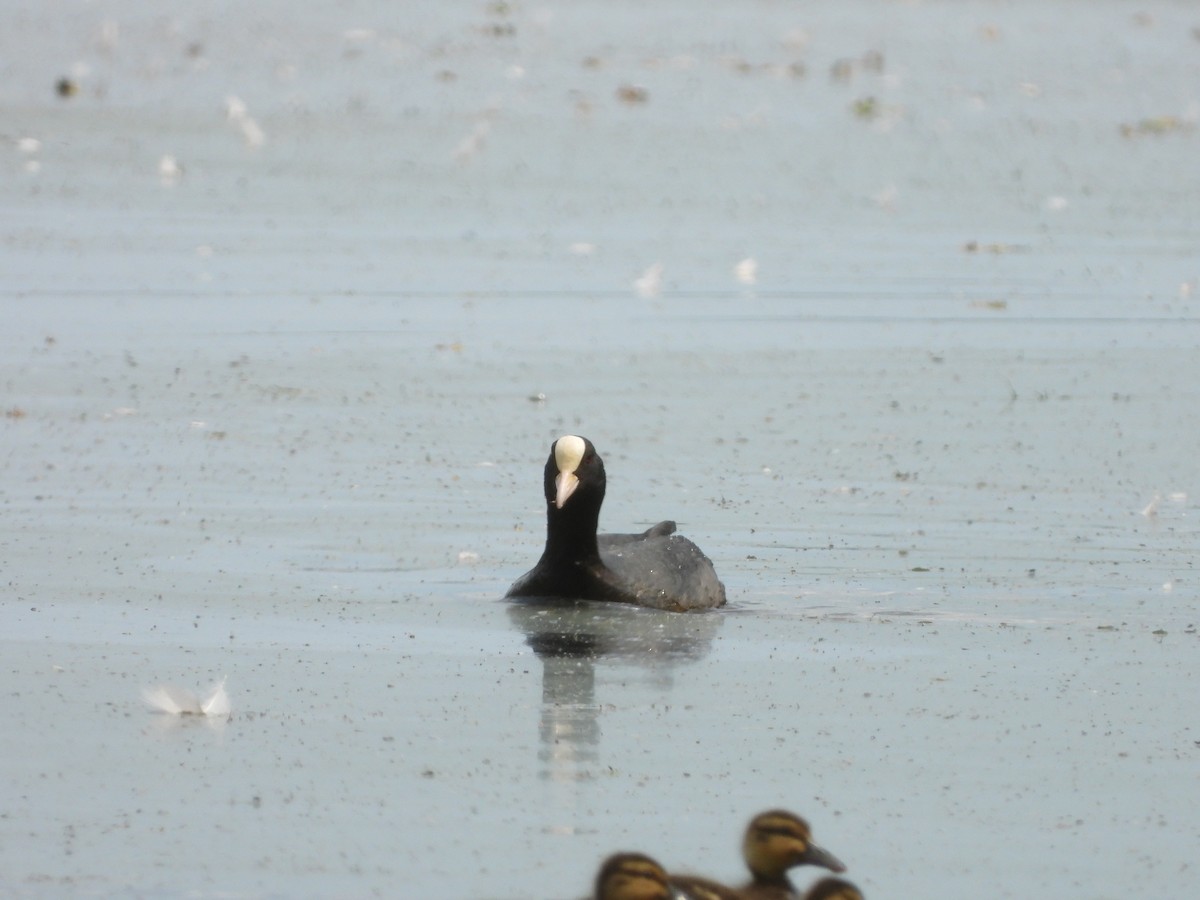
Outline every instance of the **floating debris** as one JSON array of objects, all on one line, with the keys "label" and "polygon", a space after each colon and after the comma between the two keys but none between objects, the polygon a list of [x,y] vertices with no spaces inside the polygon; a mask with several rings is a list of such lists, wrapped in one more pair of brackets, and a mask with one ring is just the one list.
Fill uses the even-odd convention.
[{"label": "floating debris", "polygon": [[470,134],[462,139],[453,152],[453,156],[456,161],[463,162],[468,161],[478,154],[483,148],[491,128],[490,122],[485,119],[477,123]]},{"label": "floating debris", "polygon": [[806,49],[810,40],[810,36],[806,29],[802,27],[798,27],[790,30],[783,35],[781,42],[783,47],[793,52],[800,52]]},{"label": "floating debris", "polygon": [[183,173],[183,168],[174,156],[169,154],[165,154],[161,158],[158,165],[158,172],[161,185],[169,187],[177,183]]},{"label": "floating debris", "polygon": [[896,202],[899,193],[898,189],[894,184],[890,184],[881,189],[872,196],[873,201],[882,209],[889,211],[894,211],[896,207]]},{"label": "floating debris", "polygon": [[638,296],[648,299],[659,296],[661,292],[664,267],[660,262],[655,262],[645,270],[641,277],[635,280],[633,285]]},{"label": "floating debris", "polygon": [[833,81],[842,82],[848,82],[853,78],[855,71],[855,67],[853,61],[848,59],[838,59],[831,65],[830,72],[830,76]]},{"label": "floating debris", "polygon": [[881,74],[885,67],[885,57],[881,50],[869,50],[857,59],[845,58],[838,59],[831,65],[830,72],[831,81],[848,83],[860,72],[869,72],[875,74]]},{"label": "floating debris", "polygon": [[1165,135],[1172,132],[1189,131],[1194,128],[1194,124],[1170,114],[1142,119],[1134,124],[1126,123],[1119,126],[1120,133],[1125,137]]},{"label": "floating debris", "polygon": [[734,275],[738,282],[744,285],[754,285],[757,281],[757,273],[758,263],[752,258],[746,258],[738,262],[734,267]]},{"label": "floating debris", "polygon": [[1028,250],[1028,247],[1000,242],[984,243],[982,244],[974,240],[966,242],[963,246],[963,250],[968,253],[985,252],[989,252],[995,254],[1001,254],[1015,252],[1024,252]]},{"label": "floating debris", "polygon": [[885,65],[885,58],[883,52],[878,50],[868,50],[860,59],[859,64],[862,70],[878,74],[883,72]]},{"label": "floating debris", "polygon": [[878,117],[881,110],[880,105],[876,98],[872,96],[868,96],[855,101],[852,106],[853,112],[857,117],[865,119],[874,119]]},{"label": "floating debris", "polygon": [[143,701],[154,711],[170,715],[186,716],[190,715],[214,718],[227,717],[231,714],[231,704],[225,688],[225,678],[221,679],[203,698],[189,690],[175,685],[164,684],[142,690]]},{"label": "floating debris", "polygon": [[246,145],[252,149],[257,149],[265,143],[265,134],[255,120],[249,116],[246,104],[238,96],[230,95],[226,100],[226,109],[227,119],[240,129]]},{"label": "floating debris", "polygon": [[68,77],[62,77],[56,82],[55,91],[60,98],[67,99],[76,96],[80,91],[80,85],[75,79]]},{"label": "floating debris", "polygon": [[639,85],[625,84],[617,88],[616,95],[619,100],[627,104],[633,105],[646,103],[649,99],[649,90]]}]

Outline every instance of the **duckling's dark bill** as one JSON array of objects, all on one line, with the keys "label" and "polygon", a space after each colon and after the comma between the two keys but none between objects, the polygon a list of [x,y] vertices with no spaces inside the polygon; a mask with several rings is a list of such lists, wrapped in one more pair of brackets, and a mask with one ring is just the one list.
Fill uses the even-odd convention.
[{"label": "duckling's dark bill", "polygon": [[816,845],[810,843],[806,851],[799,860],[799,863],[822,867],[837,873],[846,872],[846,867],[838,858],[828,851]]}]

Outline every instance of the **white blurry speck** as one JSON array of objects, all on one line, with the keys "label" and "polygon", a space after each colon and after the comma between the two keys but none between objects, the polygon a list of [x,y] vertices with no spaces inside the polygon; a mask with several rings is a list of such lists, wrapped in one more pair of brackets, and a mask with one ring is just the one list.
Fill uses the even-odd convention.
[{"label": "white blurry speck", "polygon": [[520,65],[515,64],[508,67],[505,72],[506,76],[509,80],[520,80],[525,76],[526,70]]},{"label": "white blurry speck", "polygon": [[882,209],[889,211],[894,211],[899,191],[895,184],[886,186],[874,194],[872,200]]},{"label": "white blurry speck", "polygon": [[734,267],[734,275],[738,282],[744,285],[754,285],[757,281],[757,275],[758,263],[752,258],[746,258],[738,262]]},{"label": "white blurry speck", "polygon": [[810,35],[803,27],[797,27],[790,30],[783,35],[781,42],[785,48],[794,52],[803,51],[809,45]]},{"label": "white blurry speck", "polygon": [[635,280],[633,286],[638,296],[647,299],[659,296],[661,293],[664,268],[661,263],[655,262],[645,270],[641,276]]},{"label": "white blurry speck", "polygon": [[265,134],[255,120],[250,117],[246,104],[238,96],[231,95],[226,98],[226,111],[227,119],[239,129],[247,146],[254,150],[260,147],[265,143]]},{"label": "white blurry speck", "polygon": [[1023,82],[1018,85],[1018,90],[1025,96],[1033,98],[1040,97],[1042,93],[1040,86],[1032,82]]},{"label": "white blurry speck", "polygon": [[24,170],[30,174],[37,174],[41,169],[41,161],[34,159],[25,161]]},{"label": "white blurry speck", "polygon": [[772,474],[772,469],[767,466],[762,466],[762,473],[767,475]]},{"label": "white blurry speck", "polygon": [[1054,195],[1049,197],[1044,201],[1043,208],[1048,211],[1055,212],[1065,209],[1069,206],[1069,201],[1064,197],[1060,195]]},{"label": "white blurry speck", "polygon": [[569,245],[569,251],[572,255],[579,256],[590,256],[594,254],[596,250],[596,246],[588,242],[575,242]]},{"label": "white blurry speck", "polygon": [[105,51],[111,51],[115,49],[119,40],[119,24],[113,20],[106,20],[101,23],[96,32],[95,41],[98,46]]},{"label": "white blurry speck", "polygon": [[226,98],[226,112],[227,118],[231,121],[235,121],[246,116],[248,112],[246,105],[238,96],[231,95]]},{"label": "white blurry speck", "polygon": [[202,429],[207,428],[207,422],[200,420],[194,420],[189,422],[189,427],[193,429]]},{"label": "white blurry speck", "polygon": [[488,121],[484,120],[477,123],[469,134],[461,140],[454,150],[453,156],[456,161],[463,162],[468,161],[478,154],[484,146],[491,127]]},{"label": "white blurry speck", "polygon": [[376,33],[373,29],[365,28],[352,28],[347,30],[343,33],[343,37],[346,41],[355,42],[367,42],[372,40],[376,37]]},{"label": "white blurry speck", "polygon": [[29,155],[39,152],[43,143],[39,139],[31,137],[23,137],[15,141],[17,149],[22,153]]},{"label": "white blurry speck", "polygon": [[458,562],[461,564],[472,564],[478,562],[479,558],[479,554],[475,552],[466,550],[458,552]]},{"label": "white blurry speck", "polygon": [[248,147],[255,149],[262,146],[265,142],[265,134],[260,127],[253,119],[248,118],[242,122],[242,129],[243,137]]},{"label": "white blurry speck", "polygon": [[1183,504],[1187,502],[1188,496],[1187,492],[1173,492],[1168,495],[1168,499],[1175,504]]},{"label": "white blurry speck", "polygon": [[183,169],[173,155],[166,154],[161,157],[158,166],[158,171],[160,182],[163,186],[172,186],[177,183],[183,173]]},{"label": "white blurry speck", "polygon": [[225,688],[225,679],[223,678],[202,697],[187,689],[175,685],[163,684],[144,689],[142,693],[143,700],[153,711],[170,715],[193,715],[213,718],[230,716],[231,704]]},{"label": "white blurry speck", "polygon": [[1148,504],[1141,510],[1141,515],[1145,517],[1150,518],[1157,515],[1158,508],[1162,498],[1160,494],[1156,493],[1155,494]]},{"label": "white blurry speck", "polygon": [[1162,586],[1162,590],[1164,593],[1168,593],[1172,592],[1173,588],[1173,581],[1166,581]]},{"label": "white blurry speck", "polygon": [[195,250],[196,255],[201,258],[209,258],[213,256],[214,252],[213,248],[209,245],[198,245]]}]

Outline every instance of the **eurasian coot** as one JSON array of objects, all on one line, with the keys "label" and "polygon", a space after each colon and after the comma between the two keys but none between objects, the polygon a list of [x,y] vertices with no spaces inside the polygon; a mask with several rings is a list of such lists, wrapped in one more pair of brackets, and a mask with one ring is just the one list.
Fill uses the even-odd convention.
[{"label": "eurasian coot", "polygon": [[508,597],[561,597],[620,602],[674,611],[719,607],[725,603],[725,591],[709,559],[689,540],[675,533],[675,522],[665,520],[639,534],[597,534],[599,513],[605,495],[606,477],[603,463],[589,439],[567,434],[553,443],[544,474],[544,488],[547,505],[547,541],[538,565],[515,582],[508,592]]}]

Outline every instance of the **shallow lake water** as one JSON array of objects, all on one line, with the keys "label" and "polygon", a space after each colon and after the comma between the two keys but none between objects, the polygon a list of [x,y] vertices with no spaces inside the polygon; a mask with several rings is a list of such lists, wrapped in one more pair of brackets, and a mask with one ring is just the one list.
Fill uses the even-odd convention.
[{"label": "shallow lake water", "polygon": [[[868,897],[1189,895],[1200,891],[1200,733],[1196,724],[1200,263],[1200,16],[1186,3],[735,4],[705,14],[667,4],[477,4],[406,11],[368,2],[297,14],[284,3],[157,13],[123,2],[74,14],[19,3],[0,42],[3,108],[0,374],[3,733],[0,737],[0,892],[13,896],[579,898],[609,851],[642,849],[673,869],[740,881],[739,833],[754,812],[778,805],[802,813]],[[627,532],[670,517],[714,559],[730,605],[702,615],[500,599],[542,549],[541,469],[551,440],[569,430],[592,438],[609,468],[603,528]],[[165,681],[199,690],[223,678],[234,708],[229,721],[157,716],[140,701],[142,688]]]}]

